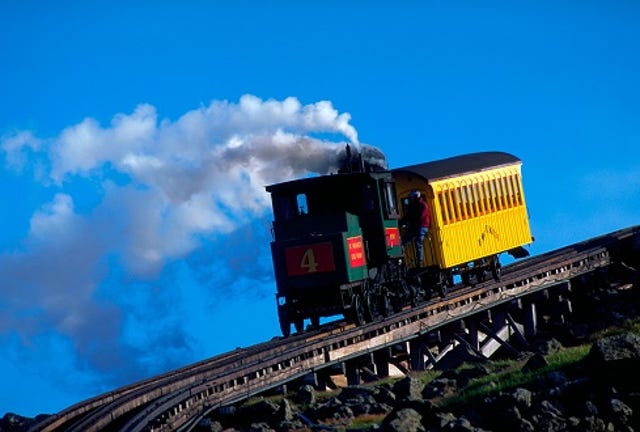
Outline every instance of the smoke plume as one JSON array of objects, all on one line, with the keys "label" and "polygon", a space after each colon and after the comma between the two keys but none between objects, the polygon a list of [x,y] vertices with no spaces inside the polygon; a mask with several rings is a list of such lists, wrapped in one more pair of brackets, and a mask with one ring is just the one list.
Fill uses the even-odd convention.
[{"label": "smoke plume", "polygon": [[[38,137],[36,131],[18,131],[3,138],[0,143],[5,166],[17,175],[28,176],[51,197],[32,213],[21,246],[0,252],[0,265],[4,294],[0,307],[9,312],[0,315],[0,335],[16,331],[21,342],[14,347],[18,354],[32,359],[47,357],[42,339],[65,341],[76,361],[72,366],[50,367],[58,380],[70,373],[65,368],[85,369],[118,384],[166,367],[184,364],[184,359],[193,358],[199,342],[185,322],[198,311],[186,303],[198,293],[203,303],[201,314],[214,302],[210,297],[212,289],[236,291],[249,279],[263,283],[271,277],[267,227],[269,200],[265,185],[313,174],[336,172],[345,165],[347,143],[352,154],[361,156],[363,166],[385,166],[384,155],[373,147],[360,144],[348,113],[339,113],[327,100],[304,106],[293,96],[278,102],[245,95],[236,103],[220,100],[187,112],[176,120],[160,119],[153,105],[141,104],[130,114],[116,114],[106,127],[92,117],[65,128],[56,137]],[[250,271],[239,273],[235,261],[245,256],[255,262]],[[187,279],[196,287],[190,292],[181,281]]]}]

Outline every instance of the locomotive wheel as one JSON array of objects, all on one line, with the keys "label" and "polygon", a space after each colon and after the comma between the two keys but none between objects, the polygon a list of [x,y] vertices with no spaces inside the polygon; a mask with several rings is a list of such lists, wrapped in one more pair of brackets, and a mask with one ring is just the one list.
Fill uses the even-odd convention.
[{"label": "locomotive wheel", "polygon": [[484,269],[485,268],[481,268],[475,273],[476,277],[476,280],[480,283],[485,282],[486,280],[486,273]]},{"label": "locomotive wheel", "polygon": [[367,291],[364,295],[364,316],[366,321],[372,321],[376,318],[375,296],[373,292]]},{"label": "locomotive wheel", "polygon": [[454,285],[454,281],[453,274],[449,273],[448,273],[446,277],[446,281],[447,287],[453,287]]},{"label": "locomotive wheel", "polygon": [[286,309],[280,308],[279,309],[279,318],[280,328],[282,333],[284,337],[289,337],[291,333],[291,326],[290,328],[291,323],[288,317],[288,313]]},{"label": "locomotive wheel", "polygon": [[393,314],[393,309],[392,305],[391,300],[386,292],[384,292],[381,297],[380,302],[381,300],[381,310],[383,317],[387,317]]},{"label": "locomotive wheel", "polygon": [[448,294],[449,290],[453,288],[454,286],[454,282],[453,275],[450,271],[446,271],[446,272],[441,273],[440,277],[441,287],[441,291],[440,293],[443,298]]},{"label": "locomotive wheel", "polygon": [[448,292],[448,286],[446,277],[442,276],[441,277],[438,286],[439,291],[441,298],[445,298]]},{"label": "locomotive wheel", "polygon": [[491,266],[491,270],[492,276],[495,281],[499,281],[501,277],[501,265],[499,261],[497,256],[496,256],[492,258]]},{"label": "locomotive wheel", "polygon": [[365,324],[365,310],[361,294],[355,294],[352,299],[351,312],[352,318],[354,323],[359,326]]},{"label": "locomotive wheel", "polygon": [[401,296],[397,295],[393,297],[392,302],[391,301],[393,313],[397,313],[401,311],[402,311],[404,305],[406,300],[406,296]]},{"label": "locomotive wheel", "polygon": [[366,322],[370,322],[374,320],[377,314],[376,305],[376,297],[371,284],[367,281],[365,281],[362,288],[362,299],[364,314],[364,318]]},{"label": "locomotive wheel", "polygon": [[424,285],[422,289],[423,291],[423,296],[422,298],[425,302],[431,300],[433,293],[431,288],[429,287],[424,287]]},{"label": "locomotive wheel", "polygon": [[311,326],[315,329],[319,328],[320,324],[320,317],[316,315],[312,315],[310,319],[311,323]]},{"label": "locomotive wheel", "polygon": [[412,308],[417,306],[419,302],[419,294],[420,288],[417,287],[413,285],[408,285],[407,289],[409,298],[410,304]]},{"label": "locomotive wheel", "polygon": [[281,332],[285,338],[290,336],[291,332],[290,323],[289,321],[283,321],[281,318],[280,323]]},{"label": "locomotive wheel", "polygon": [[407,286],[410,298],[410,303],[412,307],[416,307],[421,302],[425,300],[426,294],[429,289],[418,285],[411,284]]},{"label": "locomotive wheel", "polygon": [[464,286],[471,286],[470,275],[468,271],[464,271],[459,275],[461,275],[461,279]]},{"label": "locomotive wheel", "polygon": [[403,281],[394,285],[395,291],[391,302],[392,306],[393,312],[396,313],[400,312],[410,299],[410,295],[408,287],[406,283]]}]

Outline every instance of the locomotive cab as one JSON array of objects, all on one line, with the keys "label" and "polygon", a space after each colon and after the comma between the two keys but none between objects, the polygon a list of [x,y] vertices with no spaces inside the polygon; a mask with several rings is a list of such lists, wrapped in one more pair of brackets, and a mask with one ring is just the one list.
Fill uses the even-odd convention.
[{"label": "locomotive cab", "polygon": [[283,334],[288,335],[292,323],[298,331],[303,331],[304,319],[310,319],[312,324],[318,326],[320,318],[342,314],[349,315],[361,307],[364,286],[374,270],[391,260],[399,259],[402,255],[398,225],[398,211],[393,180],[389,172],[359,172],[337,174],[304,179],[268,186],[267,191],[271,193],[274,221],[271,248],[277,287],[278,313]]}]

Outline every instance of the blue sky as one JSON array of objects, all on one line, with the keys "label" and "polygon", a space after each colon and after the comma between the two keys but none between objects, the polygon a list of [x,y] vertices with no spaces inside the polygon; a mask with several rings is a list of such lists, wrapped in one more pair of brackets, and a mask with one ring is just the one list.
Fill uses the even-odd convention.
[{"label": "blue sky", "polygon": [[270,214],[264,185],[328,167],[328,158],[348,141],[380,147],[392,168],[470,152],[493,150],[512,152],[524,161],[524,184],[535,242],[530,248],[533,255],[640,222],[640,4],[632,1],[539,1],[533,2],[409,1],[400,6],[379,2],[147,2],[48,2],[7,0],[0,5],[0,367],[0,411],[31,415],[55,412],[98,393],[235,348],[261,342],[279,334],[269,247]]}]

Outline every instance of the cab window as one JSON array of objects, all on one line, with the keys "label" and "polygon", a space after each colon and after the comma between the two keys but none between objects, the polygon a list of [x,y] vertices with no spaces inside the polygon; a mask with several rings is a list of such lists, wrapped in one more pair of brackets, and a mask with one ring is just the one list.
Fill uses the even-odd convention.
[{"label": "cab window", "polygon": [[305,215],[309,213],[306,194],[298,194],[296,197],[298,215]]},{"label": "cab window", "polygon": [[385,202],[387,218],[399,218],[398,205],[396,200],[396,196],[394,184],[391,182],[385,182],[384,186],[384,190]]}]

